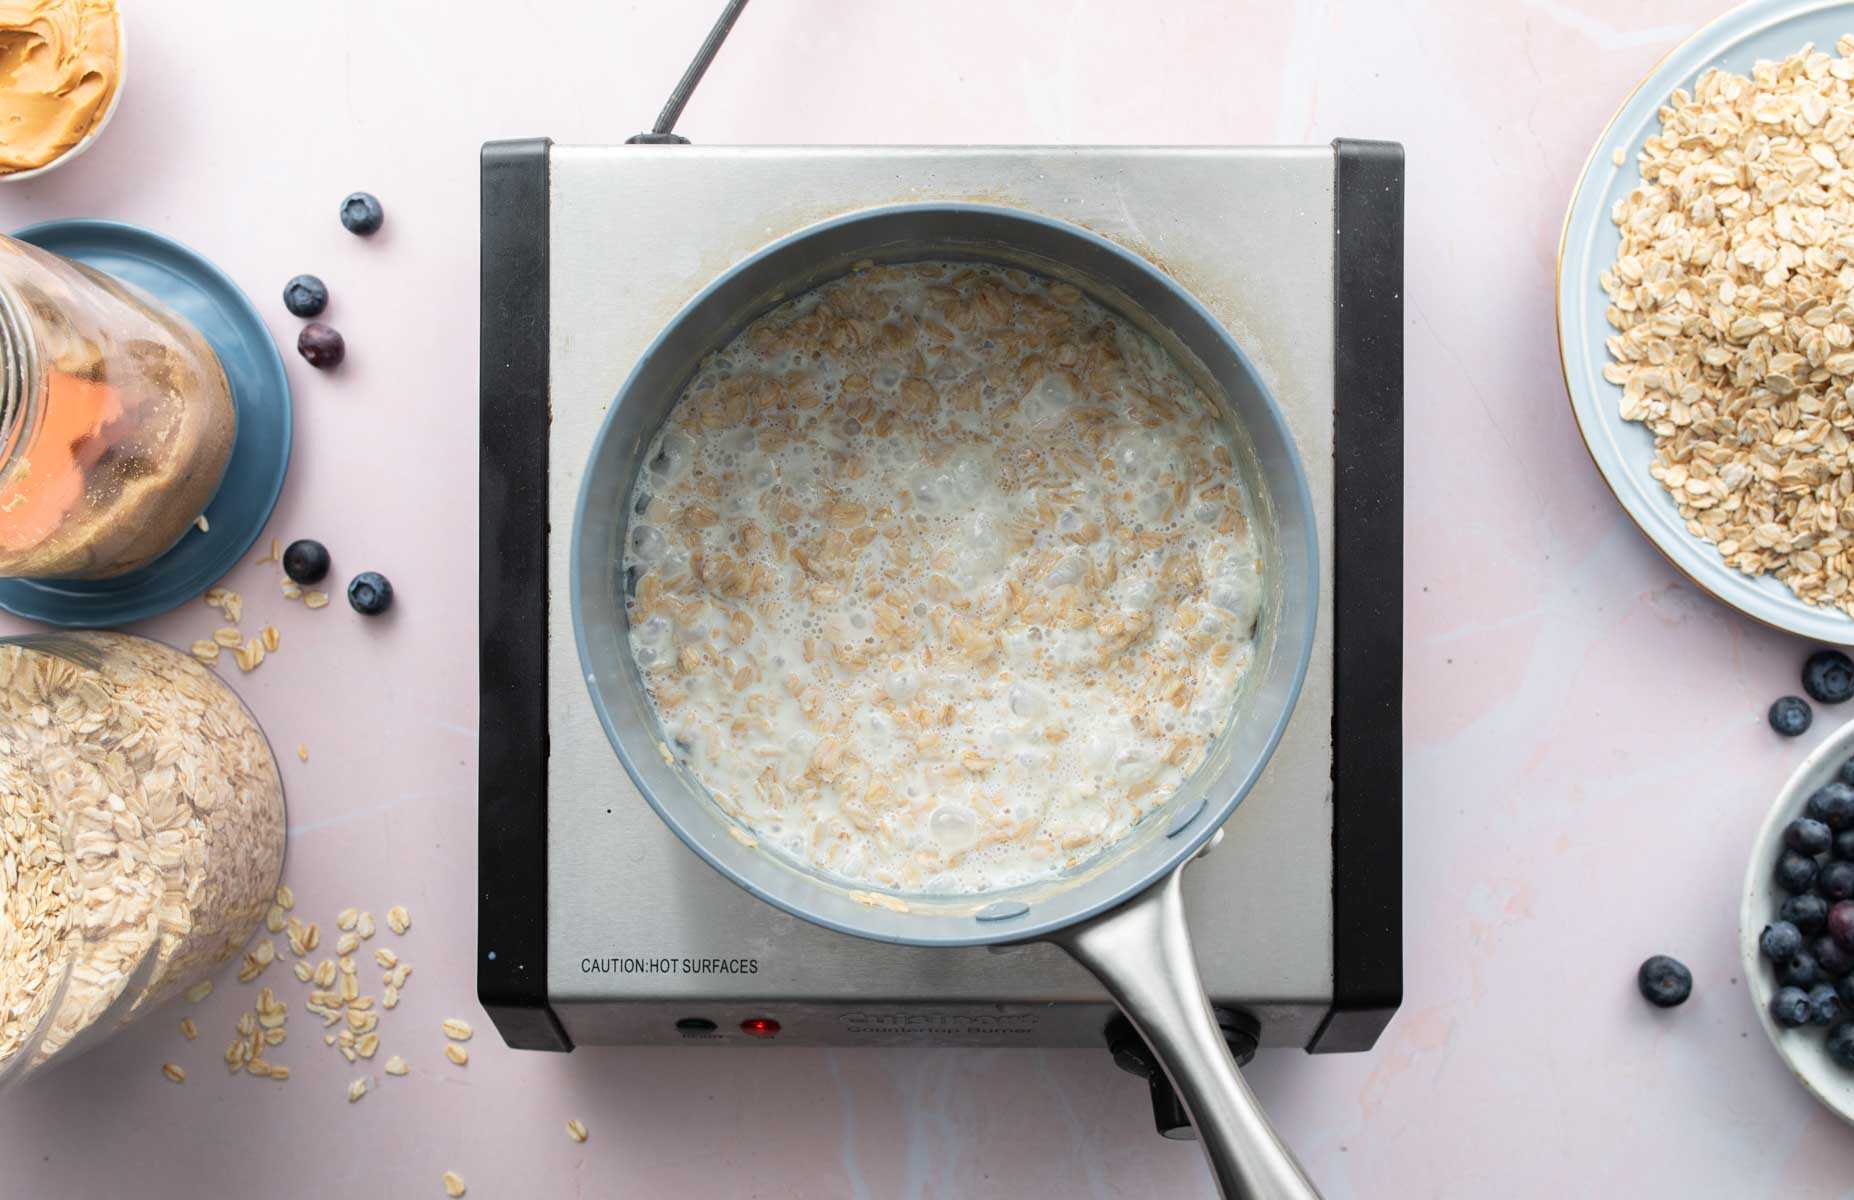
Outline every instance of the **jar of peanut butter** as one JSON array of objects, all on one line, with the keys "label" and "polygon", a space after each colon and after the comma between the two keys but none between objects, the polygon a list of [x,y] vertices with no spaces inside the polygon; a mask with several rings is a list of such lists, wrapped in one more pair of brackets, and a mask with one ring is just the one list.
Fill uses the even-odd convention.
[{"label": "jar of peanut butter", "polygon": [[155,559],[187,533],[219,487],[235,438],[237,417],[225,373],[210,346],[187,321],[136,289],[82,265],[0,235],[0,578],[102,579],[127,573]]}]

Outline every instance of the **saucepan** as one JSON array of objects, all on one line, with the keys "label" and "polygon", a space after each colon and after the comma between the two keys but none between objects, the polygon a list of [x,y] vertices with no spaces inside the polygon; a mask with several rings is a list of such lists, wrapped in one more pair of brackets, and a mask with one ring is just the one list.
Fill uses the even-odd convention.
[{"label": "saucepan", "polygon": [[[883,942],[940,947],[1047,941],[1059,945],[1096,975],[1159,1058],[1192,1120],[1224,1195],[1248,1197],[1314,1196],[1314,1188],[1272,1129],[1238,1071],[1204,995],[1184,919],[1180,873],[1217,833],[1262,772],[1293,710],[1309,661],[1317,609],[1316,529],[1308,489],[1290,432],[1262,380],[1228,332],[1186,290],[1146,259],[1081,227],[998,205],[935,203],[866,209],[807,227],[742,260],[697,294],[646,349],[610,409],[585,470],[572,536],[571,603],[579,656],[600,719],[628,774],[664,822],[697,854],[743,889],[791,914],[839,932]],[[975,260],[1028,269],[1076,286],[1159,341],[1223,405],[1238,447],[1236,469],[1249,493],[1265,593],[1253,657],[1228,726],[1193,777],[1122,840],[1057,880],[975,896],[879,895],[847,887],[740,835],[665,741],[628,647],[622,559],[633,487],[650,443],[700,362],[768,308],[864,263],[931,260]]]}]

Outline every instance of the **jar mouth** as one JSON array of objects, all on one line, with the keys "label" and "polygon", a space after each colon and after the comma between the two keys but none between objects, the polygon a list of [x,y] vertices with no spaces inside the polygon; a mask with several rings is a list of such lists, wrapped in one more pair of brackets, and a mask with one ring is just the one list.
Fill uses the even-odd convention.
[{"label": "jar mouth", "polygon": [[15,288],[0,280],[0,484],[4,484],[17,466],[17,454],[27,439],[27,434],[36,417],[36,398],[34,384],[38,374],[37,350],[30,319]]}]

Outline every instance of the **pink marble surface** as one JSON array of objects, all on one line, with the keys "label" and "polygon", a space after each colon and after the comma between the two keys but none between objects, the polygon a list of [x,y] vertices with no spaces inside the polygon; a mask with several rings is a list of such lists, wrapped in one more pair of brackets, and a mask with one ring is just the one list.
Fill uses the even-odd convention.
[{"label": "pink marble surface", "polygon": [[[1676,577],[1625,520],[1590,467],[1564,403],[1555,352],[1550,282],[1563,203],[1593,139],[1622,96],[1669,46],[1720,8],[1713,0],[1340,2],[785,4],[762,0],[748,11],[683,124],[703,142],[1322,142],[1336,135],[1398,139],[1408,147],[1407,1000],[1374,1053],[1333,1058],[1267,1054],[1249,1072],[1256,1088],[1329,1197],[1845,1194],[1854,1138],[1789,1079],[1758,1031],[1737,977],[1734,918],[1746,844],[1802,747],[1777,743],[1760,720],[1769,698],[1792,688],[1802,647],[1719,608]],[[0,191],[0,227],[73,214],[141,221],[204,250],[254,295],[286,347],[297,330],[275,296],[299,270],[327,278],[352,358],[338,375],[316,375],[290,354],[298,450],[272,532],[327,540],[342,572],[382,569],[401,589],[389,621],[284,606],[263,567],[236,572],[251,618],[277,621],[283,649],[238,685],[280,747],[310,746],[307,764],[286,757],[292,828],[288,876],[309,912],[408,904],[418,924],[400,946],[418,970],[386,1036],[415,1072],[348,1106],[348,1069],[296,1018],[287,1085],[228,1078],[216,1062],[244,990],[227,986],[196,1009],[202,1039],[182,1042],[172,1008],[73,1066],[0,1100],[0,1197],[438,1195],[441,1170],[461,1171],[473,1196],[1208,1196],[1196,1149],[1152,1136],[1144,1090],[1093,1052],[585,1050],[563,1057],[504,1050],[473,1003],[476,152],[483,139],[546,133],[564,141],[617,142],[649,120],[711,16],[709,3],[341,3],[132,0],[130,86],[107,138],[68,170]],[[1661,950],[1684,957],[1698,976],[1696,999],[1668,1018],[1633,995],[1634,965]],[[345,235],[333,217],[340,196],[362,186],[383,197],[389,223],[372,242]],[[466,1071],[441,1062],[437,1020],[458,1013],[482,1027]],[[196,605],[145,629],[184,642],[213,627]],[[170,1058],[193,1072],[182,1088],[158,1074]],[[583,1147],[563,1135],[570,1116],[593,1131]]]}]

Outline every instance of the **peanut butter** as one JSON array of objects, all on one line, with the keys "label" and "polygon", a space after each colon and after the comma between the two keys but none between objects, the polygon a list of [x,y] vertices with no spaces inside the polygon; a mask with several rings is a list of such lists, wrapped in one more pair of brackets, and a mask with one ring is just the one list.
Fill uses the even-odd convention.
[{"label": "peanut butter", "polygon": [[42,167],[71,150],[105,118],[119,83],[121,74],[119,23],[115,0],[0,0],[0,175]]}]

